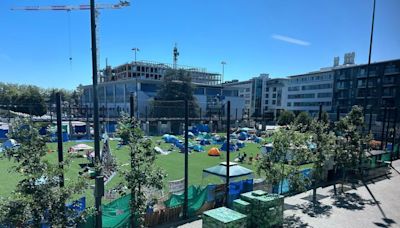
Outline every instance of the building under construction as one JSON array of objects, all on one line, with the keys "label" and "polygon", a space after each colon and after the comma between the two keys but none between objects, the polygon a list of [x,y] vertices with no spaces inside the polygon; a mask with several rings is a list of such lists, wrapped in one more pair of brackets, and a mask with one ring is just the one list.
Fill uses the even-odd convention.
[{"label": "building under construction", "polygon": [[113,68],[111,66],[107,66],[101,73],[100,82],[105,82],[116,81],[135,78],[140,79],[158,80],[162,80],[166,73],[171,70],[175,69],[179,70],[183,70],[188,73],[191,78],[193,83],[196,83],[206,85],[216,85],[221,84],[221,74],[208,72],[205,68],[192,67],[188,66],[176,65],[172,64],[160,63],[152,61],[135,61],[123,64]]}]

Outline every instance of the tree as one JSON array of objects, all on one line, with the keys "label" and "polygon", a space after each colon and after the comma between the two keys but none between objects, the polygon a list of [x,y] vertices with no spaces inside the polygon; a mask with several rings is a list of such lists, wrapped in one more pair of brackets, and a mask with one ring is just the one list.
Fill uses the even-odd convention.
[{"label": "tree", "polygon": [[349,169],[355,169],[360,168],[361,163],[365,151],[362,147],[366,145],[370,138],[370,136],[365,137],[364,138],[360,132],[363,126],[364,122],[363,111],[361,107],[357,106],[353,106],[351,111],[343,118],[336,122],[337,142],[335,153],[336,167],[342,170],[342,192],[343,190],[343,184],[346,178],[346,171]]},{"label": "tree", "polygon": [[295,117],[294,113],[293,112],[284,110],[284,111],[280,113],[278,120],[278,124],[281,125],[288,125],[292,123],[294,121]]},{"label": "tree", "polygon": [[6,224],[12,227],[39,227],[44,220],[50,227],[64,227],[73,225],[83,217],[73,217],[73,211],[65,206],[66,201],[72,201],[77,194],[81,194],[86,188],[86,182],[82,179],[72,182],[68,182],[65,187],[60,187],[59,184],[62,171],[57,164],[53,164],[45,159],[48,149],[46,145],[47,137],[40,135],[38,130],[28,119],[16,119],[13,125],[13,130],[8,137],[15,139],[19,144],[19,146],[6,150],[5,155],[7,158],[15,161],[15,165],[11,170],[20,175],[22,179],[17,185],[16,189],[12,192],[11,196],[0,201],[0,224]]},{"label": "tree", "polygon": [[286,178],[288,179],[290,191],[295,192],[304,191],[308,183],[308,179],[303,176],[300,172],[300,165],[309,159],[310,151],[307,145],[307,136],[293,129],[285,130],[287,129],[281,129],[273,134],[273,150],[263,155],[261,160],[257,168],[258,175],[264,174],[268,183],[274,186],[278,184]]},{"label": "tree", "polygon": [[197,117],[198,105],[194,96],[194,89],[192,84],[190,75],[186,71],[182,70],[169,70],[166,74],[162,85],[160,89],[154,99],[153,106],[153,115],[157,117],[184,117],[184,100],[188,100],[190,106],[189,113],[190,117]]},{"label": "tree", "polygon": [[144,215],[147,203],[145,193],[145,189],[162,189],[163,185],[163,180],[166,176],[164,171],[157,167],[155,167],[156,154],[152,146],[152,142],[149,138],[145,138],[143,133],[139,126],[139,122],[132,118],[125,116],[124,115],[119,123],[118,134],[124,142],[126,142],[130,150],[131,165],[131,169],[124,173],[125,179],[125,183],[130,191],[131,197],[130,205],[131,211],[131,227],[143,227]]},{"label": "tree", "polygon": [[329,161],[333,161],[334,152],[335,146],[335,137],[333,133],[329,131],[329,124],[321,120],[317,120],[315,119],[311,121],[310,127],[308,132],[310,135],[310,146],[315,147],[313,150],[313,155],[311,156],[311,160],[313,164],[312,181],[313,179],[313,203],[315,207],[316,201],[316,191],[317,187],[321,181],[323,181],[328,169],[328,165]]},{"label": "tree", "polygon": [[308,130],[309,128],[310,122],[311,124],[312,119],[309,114],[308,112],[300,112],[297,116],[294,121],[294,125],[300,132],[304,132]]}]

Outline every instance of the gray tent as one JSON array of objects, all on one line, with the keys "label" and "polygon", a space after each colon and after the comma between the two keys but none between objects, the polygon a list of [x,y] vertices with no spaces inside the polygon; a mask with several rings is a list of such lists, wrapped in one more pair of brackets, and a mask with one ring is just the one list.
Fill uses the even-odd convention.
[{"label": "gray tent", "polygon": [[[241,177],[245,177],[252,178],[254,177],[253,172],[253,171],[237,164],[238,163],[230,162],[229,165],[229,175],[230,179],[233,179]],[[208,176],[209,175],[214,175],[219,177],[225,181],[226,177],[227,170],[227,166],[226,162],[221,162],[219,165],[215,166],[205,169],[203,169],[203,178]]]}]

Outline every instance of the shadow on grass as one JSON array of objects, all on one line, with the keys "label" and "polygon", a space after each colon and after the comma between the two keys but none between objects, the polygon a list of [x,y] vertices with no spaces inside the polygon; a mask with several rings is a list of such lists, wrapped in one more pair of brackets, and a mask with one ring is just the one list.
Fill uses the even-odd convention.
[{"label": "shadow on grass", "polygon": [[289,228],[294,227],[299,228],[312,227],[308,225],[308,223],[303,222],[300,217],[295,215],[291,215],[284,218],[283,227],[287,227]]},{"label": "shadow on grass", "polygon": [[339,208],[342,208],[350,210],[362,210],[364,209],[366,204],[369,205],[375,205],[375,202],[371,200],[367,200],[362,198],[361,196],[356,193],[345,193],[338,195],[334,196],[335,202],[334,200],[333,205]]}]

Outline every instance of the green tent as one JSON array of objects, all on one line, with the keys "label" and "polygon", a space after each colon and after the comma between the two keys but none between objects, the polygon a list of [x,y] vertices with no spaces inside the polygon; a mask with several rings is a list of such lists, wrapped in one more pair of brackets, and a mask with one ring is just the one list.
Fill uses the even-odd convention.
[{"label": "green tent", "polygon": [[[190,186],[188,189],[188,212],[189,216],[191,216],[195,215],[198,210],[203,206],[207,199],[207,187],[203,188],[194,186]],[[184,194],[178,194],[180,195],[173,194],[170,198],[164,202],[165,206],[169,208],[173,208],[175,207],[182,206],[184,201]]]}]

